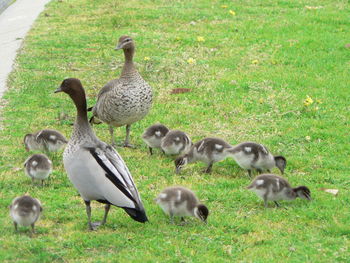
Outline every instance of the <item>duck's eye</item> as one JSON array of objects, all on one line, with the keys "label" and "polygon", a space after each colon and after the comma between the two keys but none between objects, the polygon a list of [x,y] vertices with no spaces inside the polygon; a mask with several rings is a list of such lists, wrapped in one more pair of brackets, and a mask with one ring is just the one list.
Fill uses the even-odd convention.
[{"label": "duck's eye", "polygon": [[129,42],[132,40],[129,38],[124,41]]}]

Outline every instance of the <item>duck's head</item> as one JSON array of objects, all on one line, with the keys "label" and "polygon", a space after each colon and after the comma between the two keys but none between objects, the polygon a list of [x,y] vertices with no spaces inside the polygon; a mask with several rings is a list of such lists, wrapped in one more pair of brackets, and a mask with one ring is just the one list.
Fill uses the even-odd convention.
[{"label": "duck's head", "polygon": [[68,78],[63,80],[59,88],[55,90],[55,93],[62,92],[63,92],[69,95],[75,104],[81,116],[85,116],[86,114],[87,109],[86,104],[86,99],[85,92],[80,80],[75,78]]},{"label": "duck's head", "polygon": [[32,134],[27,134],[24,136],[24,140],[23,140],[25,147],[26,151],[29,151],[30,149],[30,143],[31,145],[34,139],[34,135]]},{"label": "duck's head", "polygon": [[185,155],[181,156],[175,159],[174,164],[175,162],[176,173],[179,174],[182,168],[188,164],[188,155]]},{"label": "duck's head", "polygon": [[207,218],[209,214],[209,210],[208,209],[205,205],[201,204],[199,204],[195,209],[194,213],[195,217],[196,217],[205,223],[207,223]]},{"label": "duck's head", "polygon": [[70,95],[71,96],[81,92],[82,88],[82,85],[79,79],[73,78],[68,78],[63,80],[59,88],[57,89],[56,89],[55,93],[62,92],[63,92]]},{"label": "duck's head", "polygon": [[304,186],[300,186],[298,187],[293,189],[293,190],[296,194],[298,198],[299,197],[303,199],[309,200],[313,200],[311,198],[311,192],[308,187]]},{"label": "duck's head", "polygon": [[134,49],[135,46],[134,45],[133,39],[129,36],[128,36],[125,35],[120,37],[117,45],[115,49],[115,50],[119,50],[121,49],[125,50]]},{"label": "duck's head", "polygon": [[275,159],[275,163],[276,167],[280,170],[283,175],[284,173],[284,172],[286,165],[287,162],[285,157],[281,156],[275,156],[274,159]]}]

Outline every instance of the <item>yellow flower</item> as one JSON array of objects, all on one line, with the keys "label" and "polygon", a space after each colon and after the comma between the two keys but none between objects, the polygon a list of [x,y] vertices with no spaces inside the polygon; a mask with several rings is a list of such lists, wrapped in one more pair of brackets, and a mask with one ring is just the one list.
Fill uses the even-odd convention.
[{"label": "yellow flower", "polygon": [[231,10],[229,10],[229,13],[233,16],[237,15],[236,14],[235,11]]},{"label": "yellow flower", "polygon": [[196,62],[196,60],[192,58],[190,58],[187,60],[188,64],[195,64]]},{"label": "yellow flower", "polygon": [[182,39],[180,37],[176,37],[176,38],[174,39],[178,41]]},{"label": "yellow flower", "polygon": [[260,97],[259,102],[261,105],[264,101],[264,99],[262,98],[261,99]]},{"label": "yellow flower", "polygon": [[225,9],[229,7],[226,5],[220,5],[222,6],[220,7]]},{"label": "yellow flower", "polygon": [[316,101],[318,104],[322,104],[324,102],[320,99],[316,99]]},{"label": "yellow flower", "polygon": [[304,106],[308,107],[309,106],[312,104],[313,104],[314,101],[313,100],[311,97],[307,96],[307,97],[304,101]]},{"label": "yellow flower", "polygon": [[146,57],[148,56],[144,57],[144,61],[149,61],[150,59],[150,57]]},{"label": "yellow flower", "polygon": [[205,41],[204,37],[200,36],[198,36],[197,39],[198,42],[204,42]]},{"label": "yellow flower", "polygon": [[260,62],[256,59],[251,62],[253,64],[258,64]]}]

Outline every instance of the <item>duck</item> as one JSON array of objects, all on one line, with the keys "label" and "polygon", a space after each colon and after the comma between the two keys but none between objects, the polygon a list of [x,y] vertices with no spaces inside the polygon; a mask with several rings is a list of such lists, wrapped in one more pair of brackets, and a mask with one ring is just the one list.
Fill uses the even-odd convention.
[{"label": "duck", "polygon": [[27,151],[35,151],[35,150],[51,152],[56,152],[63,148],[64,146],[68,141],[59,131],[50,129],[44,129],[32,134],[30,133],[25,135],[24,138],[24,144]]},{"label": "duck", "polygon": [[161,148],[166,155],[177,155],[185,153],[187,153],[190,149],[192,145],[192,142],[190,138],[186,133],[179,130],[170,130],[166,135],[161,141]]},{"label": "duck", "polygon": [[261,144],[253,142],[244,142],[234,146],[229,151],[231,156],[236,162],[240,167],[248,171],[250,179],[252,175],[252,170],[256,169],[260,174],[265,170],[270,173],[272,168],[277,167],[283,175],[287,162],[285,157],[280,155],[274,157],[265,146]]},{"label": "duck", "polygon": [[208,208],[203,204],[201,204],[196,196],[192,191],[187,188],[180,186],[172,186],[164,189],[155,199],[155,201],[161,208],[166,214],[170,216],[170,221],[173,225],[174,221],[174,216],[180,217],[183,222],[185,216],[191,216],[195,217],[199,219],[205,223],[207,223],[207,218],[209,214]]},{"label": "duck", "polygon": [[52,161],[44,154],[34,154],[29,157],[26,160],[24,164],[25,169],[25,173],[31,178],[32,178],[33,184],[35,179],[40,180],[41,180],[41,185],[43,185],[44,180],[51,174],[52,170]]},{"label": "duck", "polygon": [[155,124],[147,128],[142,135],[142,138],[144,142],[148,145],[150,154],[151,156],[153,153],[153,148],[161,148],[161,142],[162,138],[164,138],[169,131],[169,130],[165,125],[158,123],[159,124]]},{"label": "duck", "polygon": [[203,139],[193,145],[188,152],[182,156],[178,157],[175,161],[176,173],[180,173],[181,169],[189,163],[193,163],[197,161],[201,161],[207,164],[207,167],[204,172],[207,173],[211,173],[213,164],[217,162],[221,161],[231,156],[232,145],[223,140],[219,138],[212,138],[208,137],[208,138]]},{"label": "duck", "polygon": [[120,37],[116,50],[123,49],[125,60],[121,75],[119,79],[114,79],[108,82],[98,93],[96,104],[91,108],[93,116],[90,120],[91,123],[98,123],[101,121],[108,124],[111,138],[111,144],[115,147],[114,132],[114,127],[126,126],[126,136],[123,145],[125,147],[134,147],[130,142],[130,132],[132,124],[143,119],[149,113],[152,103],[153,97],[152,88],[141,76],[134,65],[133,59],[135,51],[135,47],[134,40],[129,36],[124,35]]},{"label": "duck", "polygon": [[18,225],[25,226],[31,226],[31,233],[34,234],[35,232],[35,224],[39,218],[43,210],[41,203],[39,200],[28,195],[23,195],[14,199],[9,207],[10,211],[10,216],[12,217],[16,233],[18,230]]},{"label": "duck", "polygon": [[[88,226],[90,230],[95,230],[101,225],[105,224],[111,205],[122,208],[133,220],[144,223],[148,220],[143,204],[136,186],[128,168],[124,161],[117,151],[111,146],[97,138],[89,123],[87,115],[86,98],[85,91],[79,79],[73,78],[64,79],[60,86],[55,92],[63,92],[70,96],[74,103],[77,111],[76,119],[71,137],[63,153],[63,164],[70,180],[79,193],[85,203],[88,220]],[[91,201],[96,201],[105,204],[105,212],[102,222],[91,223]]]},{"label": "duck", "polygon": [[293,200],[297,198],[297,197],[308,200],[312,200],[311,197],[311,193],[308,187],[304,186],[299,186],[295,188],[292,188],[287,180],[282,177],[272,174],[263,174],[258,176],[257,176],[247,188],[249,190],[256,193],[260,198],[264,200],[265,207],[269,206],[268,205],[268,201],[274,201],[274,202],[278,208],[281,205],[276,201],[283,200]]}]

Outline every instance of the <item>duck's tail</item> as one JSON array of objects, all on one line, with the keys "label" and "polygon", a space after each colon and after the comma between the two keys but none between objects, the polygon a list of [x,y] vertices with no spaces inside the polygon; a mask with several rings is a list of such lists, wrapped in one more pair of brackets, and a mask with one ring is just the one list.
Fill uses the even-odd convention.
[{"label": "duck's tail", "polygon": [[148,219],[145,210],[141,208],[142,209],[129,208],[123,207],[123,208],[129,216],[133,219],[138,222],[144,223],[148,221]]}]

